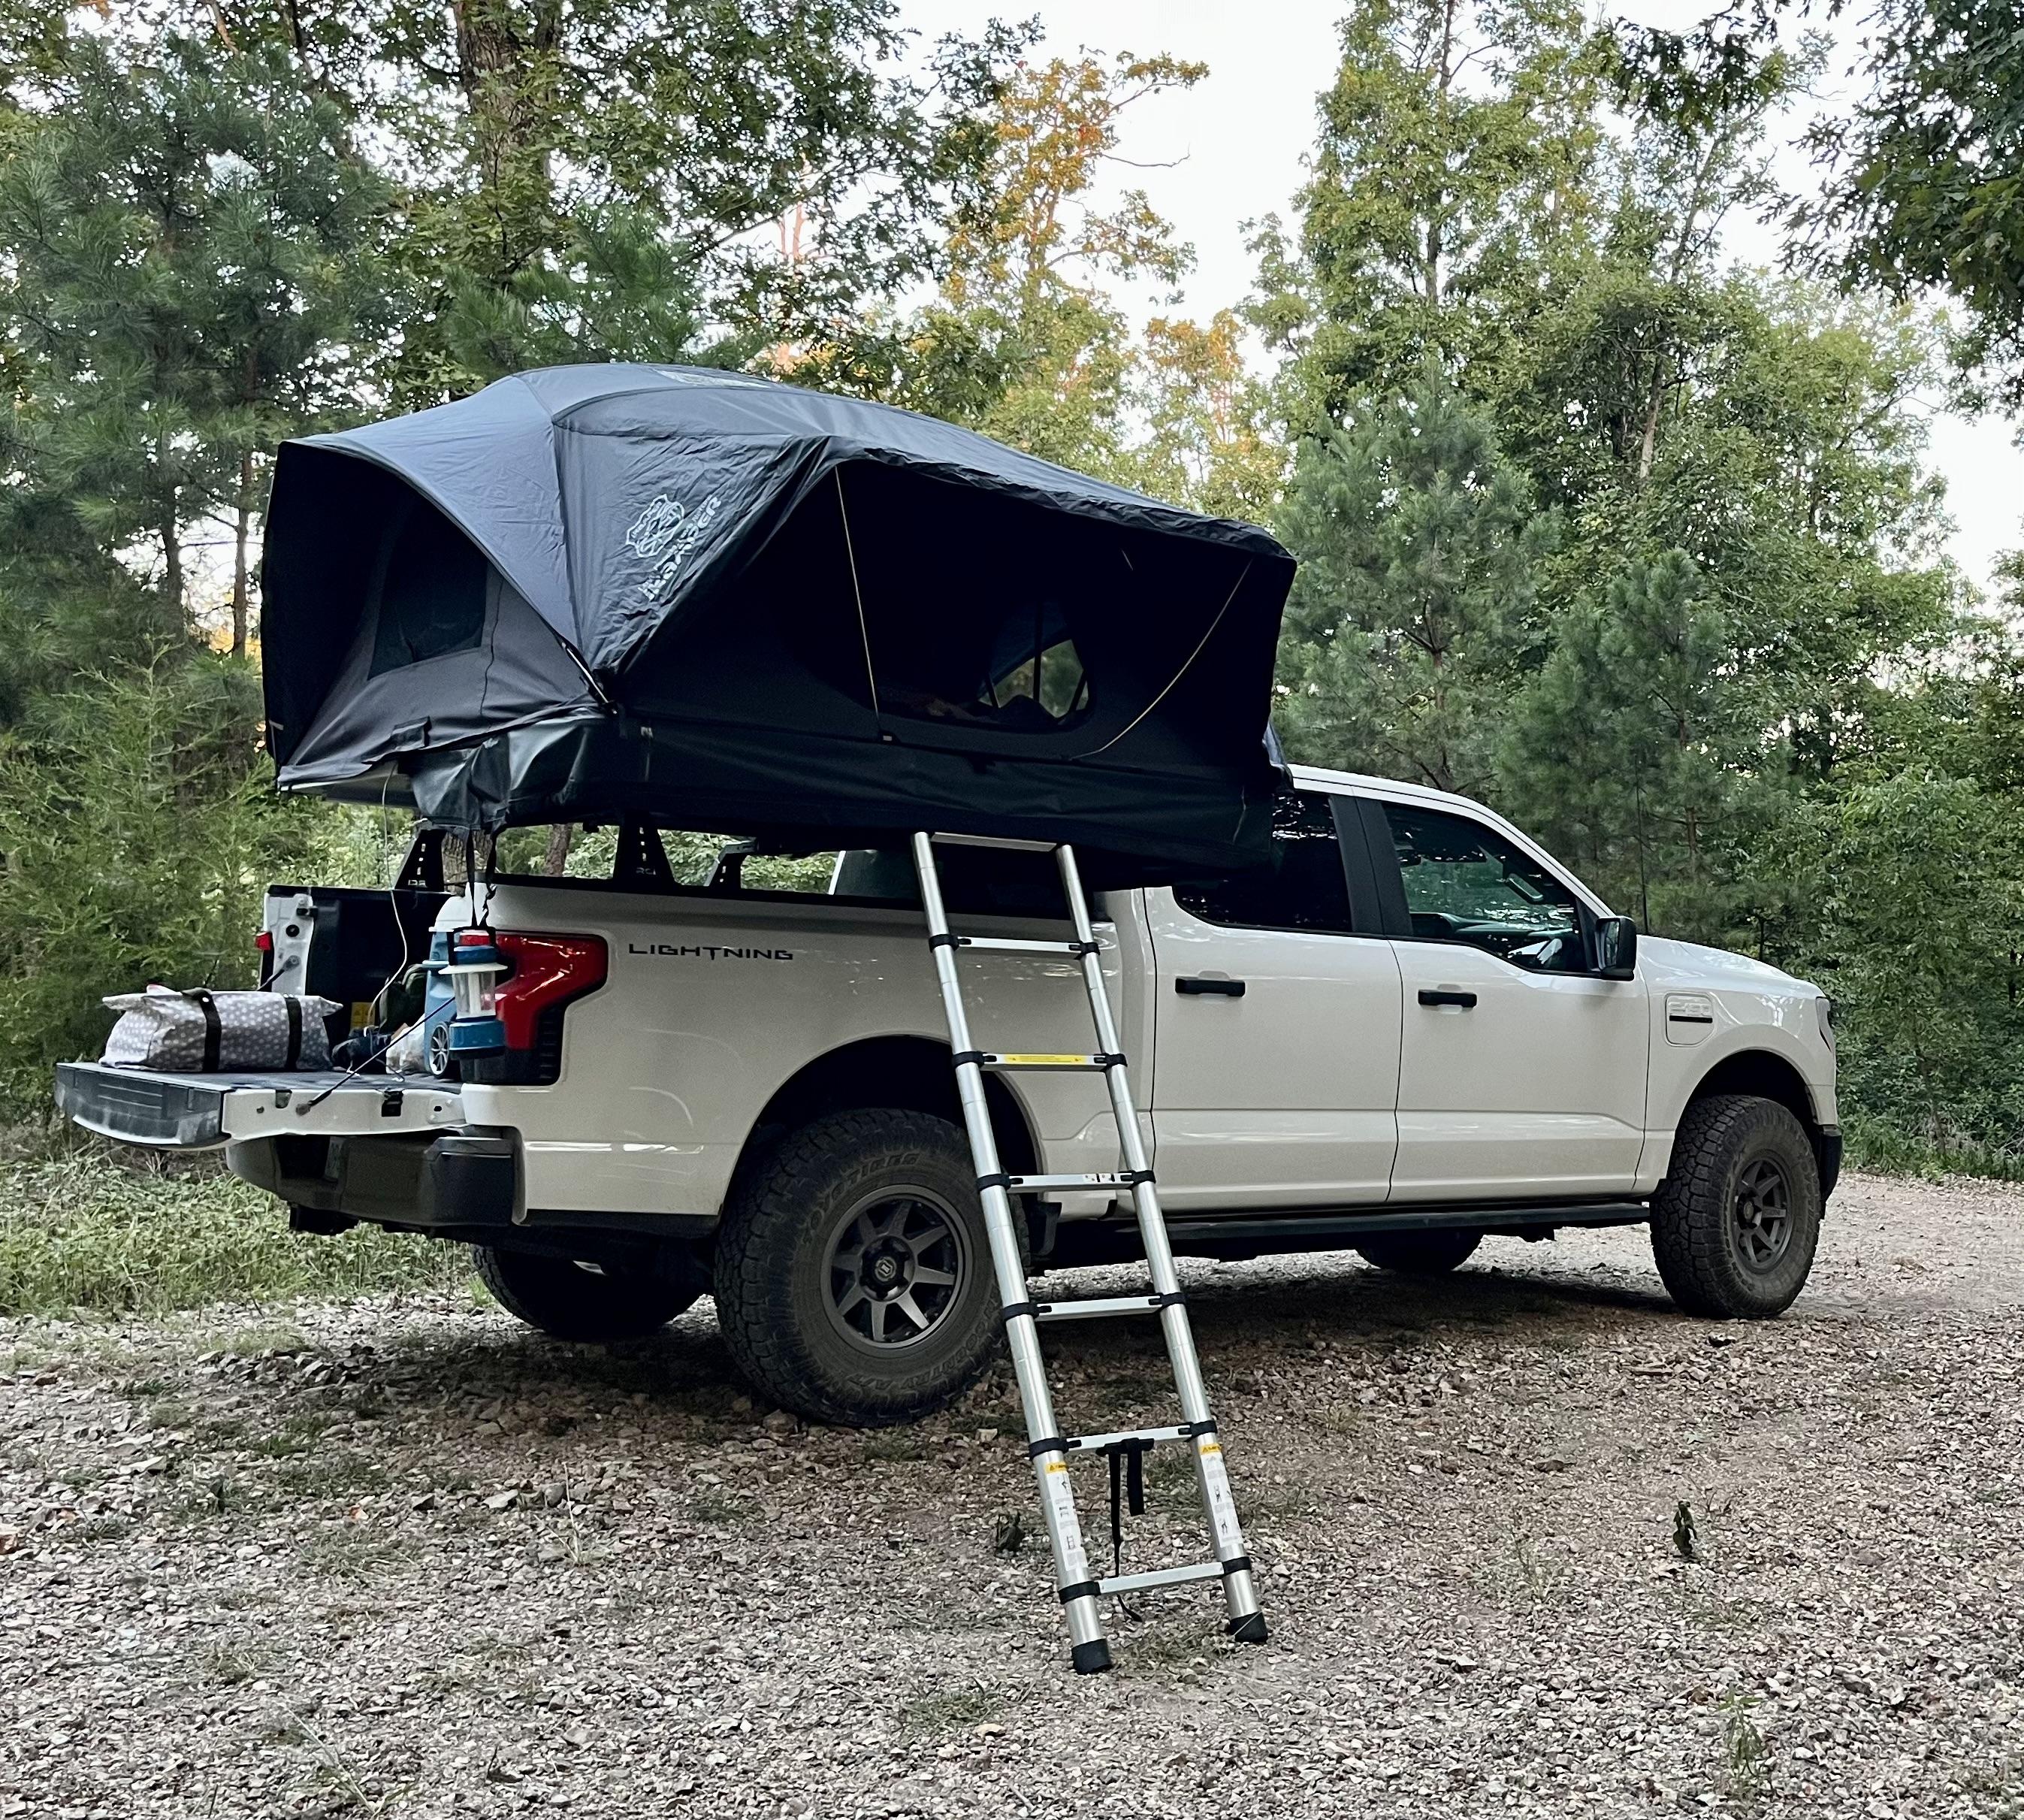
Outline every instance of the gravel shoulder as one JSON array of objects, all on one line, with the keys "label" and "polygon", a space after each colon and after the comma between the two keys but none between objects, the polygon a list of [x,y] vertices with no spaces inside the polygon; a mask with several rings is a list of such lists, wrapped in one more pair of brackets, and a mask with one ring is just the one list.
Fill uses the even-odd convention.
[{"label": "gravel shoulder", "polygon": [[[0,1816],[602,1815],[1398,1814],[1746,1813],[1857,1817],[2024,1814],[2024,1198],[2008,1189],[1851,1177],[1835,1200],[1812,1287],[1777,1323],[1720,1326],[1681,1319],[1664,1300],[1641,1230],[1490,1242],[1453,1279],[1408,1286],[1343,1254],[1182,1267],[1274,1634],[1260,1649],[1227,1643],[1216,1594],[1185,1588],[1115,1622],[1116,1674],[1071,1676],[1042,1543],[994,1547],[1006,1512],[1038,1527],[1005,1373],[940,1419],[874,1434],[805,1427],[742,1396],[706,1303],[651,1343],[613,1350],[556,1345],[464,1295],[377,1298],[170,1321],[0,1326]],[[1150,1335],[1072,1328],[1050,1332],[1065,1419],[1084,1429],[1168,1419],[1164,1364]],[[1127,1566],[1190,1559],[1201,1547],[1186,1459],[1157,1454]],[[1100,1467],[1080,1479],[1093,1554],[1109,1537]],[[1047,1279],[1089,1292],[1121,1273]]]}]

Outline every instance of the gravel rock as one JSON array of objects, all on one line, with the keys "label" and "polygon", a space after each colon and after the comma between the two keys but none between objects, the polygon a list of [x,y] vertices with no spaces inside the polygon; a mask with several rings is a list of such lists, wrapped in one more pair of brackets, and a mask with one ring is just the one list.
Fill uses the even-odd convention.
[{"label": "gravel rock", "polygon": [[[1113,1624],[1116,1673],[1070,1675],[1007,1377],[997,1371],[957,1408],[911,1429],[867,1433],[803,1425],[754,1403],[733,1377],[706,1302],[651,1343],[610,1349],[559,1346],[456,1297],[367,1300],[159,1323],[7,1324],[0,1341],[0,1820],[367,1815],[971,1816],[1104,1811],[1150,1816],[1795,1814],[1834,1820],[2017,1820],[2024,1807],[2024,1199],[2009,1190],[1850,1179],[1834,1203],[1812,1288],[1781,1322],[1712,1329],[1669,1308],[1638,1231],[1576,1234],[1549,1246],[1493,1240],[1445,1282],[1385,1279],[1347,1254],[1182,1268],[1274,1635],[1260,1649],[1231,1644],[1212,1594],[1149,1595]],[[1091,1326],[1050,1333],[1064,1420],[1094,1429],[1172,1420],[1163,1361],[1150,1335]],[[1128,1569],[1194,1558],[1202,1545],[1185,1455],[1162,1448],[1149,1460],[1149,1513],[1128,1526]],[[1092,1549],[1108,1536],[1100,1466],[1081,1478]],[[1122,1293],[1124,1271],[1048,1278],[1058,1293]],[[1004,1553],[1010,1511],[1026,1512],[1026,1546]],[[1675,1543],[1688,1506],[1697,1560]]]}]

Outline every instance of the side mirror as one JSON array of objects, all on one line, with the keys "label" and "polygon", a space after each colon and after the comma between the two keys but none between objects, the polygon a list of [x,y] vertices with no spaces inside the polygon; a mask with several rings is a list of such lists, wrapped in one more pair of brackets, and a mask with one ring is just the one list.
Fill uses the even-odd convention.
[{"label": "side mirror", "polygon": [[1614,980],[1630,980],[1635,977],[1637,930],[1633,918],[1619,916],[1597,919],[1593,934],[1593,971],[1598,977]]}]

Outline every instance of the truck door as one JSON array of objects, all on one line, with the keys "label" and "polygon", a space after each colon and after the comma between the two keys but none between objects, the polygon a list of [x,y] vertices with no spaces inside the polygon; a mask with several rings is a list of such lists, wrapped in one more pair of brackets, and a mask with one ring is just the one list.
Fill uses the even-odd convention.
[{"label": "truck door", "polygon": [[1398,1105],[1399,1139],[1391,1198],[1398,1202],[1608,1194],[1634,1186],[1641,1149],[1649,1047],[1644,983],[1597,978],[1589,971],[1582,908],[1575,890],[1537,857],[1474,817],[1410,803],[1366,800],[1361,806],[1389,921],[1410,931],[1394,942],[1404,985],[1404,1028]]},{"label": "truck door", "polygon": [[[1146,893],[1156,963],[1153,1120],[1161,1199],[1172,1209],[1337,1206],[1384,1200],[1397,1139],[1394,1113],[1402,1018],[1399,971],[1389,942],[1374,924],[1367,876],[1357,879],[1366,917],[1355,915],[1335,809],[1355,810],[1350,799],[1317,791],[1288,791],[1274,812],[1274,865],[1255,875]],[[1359,830],[1350,854],[1368,872]]]}]

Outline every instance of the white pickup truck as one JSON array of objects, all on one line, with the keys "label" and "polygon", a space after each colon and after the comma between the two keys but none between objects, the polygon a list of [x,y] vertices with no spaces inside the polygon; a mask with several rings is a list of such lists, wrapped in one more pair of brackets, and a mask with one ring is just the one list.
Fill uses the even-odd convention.
[{"label": "white pickup truck", "polygon": [[[489,923],[513,968],[497,992],[508,1048],[463,1075],[169,1076],[76,1063],[60,1071],[59,1103],[83,1125],[134,1143],[226,1145],[231,1169],[285,1200],[299,1229],[331,1233],[361,1220],[472,1244],[497,1299],[537,1328],[578,1341],[644,1334],[709,1292],[735,1360],[768,1398],[819,1418],[874,1424],[911,1418],[957,1395],[997,1344],[1000,1317],[911,864],[899,849],[840,854],[827,894],[743,889],[733,861],[706,886],[504,878],[453,894],[278,890],[270,897],[277,985],[365,1001],[434,929]],[[1518,829],[1469,800],[1384,780],[1296,768],[1277,809],[1273,867],[1217,882],[1105,893],[1091,904],[1175,1252],[1217,1257],[1351,1247],[1378,1268],[1424,1275],[1453,1270],[1488,1235],[1546,1238],[1558,1227],[1649,1223],[1659,1273],[1680,1307],[1700,1316],[1771,1316],[1805,1282],[1840,1158],[1829,1004],[1817,988],[1744,956],[1636,933]],[[1058,1175],[1115,1169],[1116,1128],[1089,1076],[1030,1073],[989,1079],[998,1144],[1008,1171]],[[1002,1050],[1085,1047],[1087,1007],[1074,960],[1008,952],[965,960],[974,1020]],[[1060,936],[1058,885],[1045,855],[954,849],[943,875],[956,927],[980,934]],[[1098,1191],[1025,1203],[1035,1269],[1138,1256],[1129,1209]]]}]

